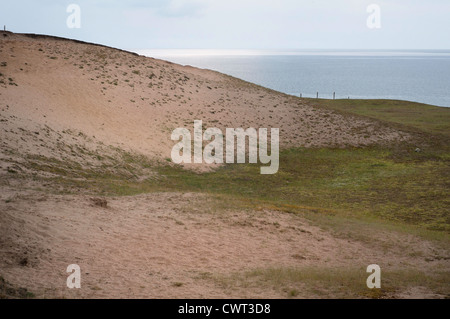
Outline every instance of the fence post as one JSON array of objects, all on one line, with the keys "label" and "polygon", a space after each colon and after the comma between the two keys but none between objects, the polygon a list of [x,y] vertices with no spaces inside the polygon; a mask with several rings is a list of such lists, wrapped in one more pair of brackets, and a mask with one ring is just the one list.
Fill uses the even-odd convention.
[{"label": "fence post", "polygon": [[316,94],[316,98],[318,99],[319,93],[318,91]]},{"label": "fence post", "polygon": [[335,92],[333,92],[333,100],[335,100]]}]

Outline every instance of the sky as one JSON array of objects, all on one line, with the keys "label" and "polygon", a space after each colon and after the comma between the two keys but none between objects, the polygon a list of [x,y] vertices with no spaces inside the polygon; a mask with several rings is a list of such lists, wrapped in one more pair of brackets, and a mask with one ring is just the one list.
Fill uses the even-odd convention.
[{"label": "sky", "polygon": [[[130,0],[126,1],[114,0],[11,0],[3,2],[0,8],[0,25],[14,32],[48,34],[97,43],[124,49],[264,49],[281,50],[304,49],[389,49],[402,50],[409,49],[450,50],[450,0],[266,0]],[[71,3],[79,6],[79,19],[74,20],[74,11],[66,12]],[[372,4],[376,5],[377,11],[373,10]],[[68,17],[72,23],[67,23]]]}]

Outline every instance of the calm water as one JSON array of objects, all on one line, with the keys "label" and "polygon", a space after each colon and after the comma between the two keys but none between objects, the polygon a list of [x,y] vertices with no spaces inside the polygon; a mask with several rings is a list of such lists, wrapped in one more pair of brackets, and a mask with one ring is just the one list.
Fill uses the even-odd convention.
[{"label": "calm water", "polygon": [[306,97],[316,97],[316,92],[323,98],[332,98],[332,94],[336,91],[336,98],[400,99],[450,107],[450,51],[393,51],[389,52],[377,51],[254,51],[231,50],[227,51],[204,50],[135,50],[140,54],[160,58],[177,63],[215,70],[273,89],[286,93]]}]

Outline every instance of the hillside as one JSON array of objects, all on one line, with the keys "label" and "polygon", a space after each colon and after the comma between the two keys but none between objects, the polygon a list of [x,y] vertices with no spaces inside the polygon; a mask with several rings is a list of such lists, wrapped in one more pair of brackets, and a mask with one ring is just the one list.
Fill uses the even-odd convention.
[{"label": "hillside", "polygon": [[175,127],[186,127],[192,131],[194,119],[202,119],[205,127],[280,128],[280,142],[282,147],[303,146],[356,146],[395,142],[407,139],[409,135],[376,122],[313,107],[307,102],[236,79],[216,72],[178,65],[106,47],[52,37],[15,34],[2,32],[0,36],[1,63],[0,92],[3,149],[21,149],[21,154],[32,154],[61,159],[72,154],[63,153],[57,142],[80,146],[82,135],[96,144],[100,143],[138,152],[150,157],[160,159],[168,158],[173,144],[169,135]]},{"label": "hillside", "polygon": [[[0,298],[398,298],[448,298],[450,294],[450,242],[448,110],[401,101],[338,101],[303,99],[276,92],[217,72],[179,65],[104,46],[50,36],[0,32]],[[170,159],[172,130],[179,127],[193,128],[193,120],[203,120],[204,127],[233,128],[280,128],[280,169],[276,175],[261,175],[257,164],[223,165],[219,167],[173,165]],[[382,289],[369,290],[366,285],[366,266],[378,263],[382,269]],[[66,288],[67,266],[76,263],[82,269],[82,289]]]}]

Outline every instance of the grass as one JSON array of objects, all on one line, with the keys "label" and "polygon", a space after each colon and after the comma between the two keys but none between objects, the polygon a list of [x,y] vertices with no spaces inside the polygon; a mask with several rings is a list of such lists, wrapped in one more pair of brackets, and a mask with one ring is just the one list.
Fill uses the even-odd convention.
[{"label": "grass", "polygon": [[314,105],[316,105],[330,109],[352,113],[397,124],[429,133],[437,133],[450,136],[450,108],[438,107],[426,104],[397,100],[384,100],[380,99],[366,100],[354,100],[340,99],[336,100],[322,99],[308,99],[307,100]]},{"label": "grass", "polygon": [[244,288],[248,291],[254,289],[270,288],[290,298],[304,295],[325,298],[388,298],[397,291],[403,291],[413,287],[421,287],[439,294],[448,296],[450,292],[448,285],[448,273],[438,271],[429,274],[419,270],[409,269],[390,269],[384,267],[381,274],[381,288],[368,289],[366,282],[368,275],[365,268],[336,268],[314,267],[292,268],[282,267],[278,268],[264,268],[226,275],[211,276],[217,285],[225,289],[235,290],[237,287]]},{"label": "grass", "polygon": [[19,288],[14,287],[7,281],[1,276],[0,277],[0,299],[14,299],[18,298],[23,299],[31,299],[35,297],[35,295],[31,292],[26,289],[21,287]]},{"label": "grass", "polygon": [[440,158],[424,159],[414,153],[401,159],[392,157],[392,151],[374,148],[363,149],[293,149],[282,152],[280,156],[280,169],[276,175],[259,175],[259,165],[229,165],[212,172],[199,174],[168,165],[158,168],[159,174],[166,177],[157,183],[160,187],[172,190],[195,191],[229,195],[238,198],[252,199],[272,203],[276,205],[291,205],[292,209],[303,208],[318,212],[359,216],[376,216],[394,221],[401,221],[417,225],[425,225],[428,229],[450,230],[448,189],[450,169],[448,160]]}]

